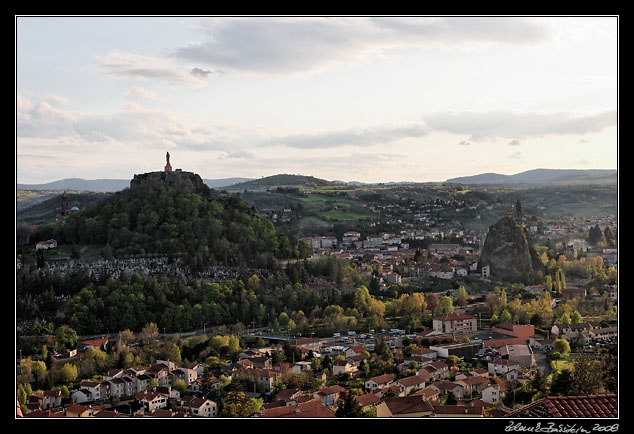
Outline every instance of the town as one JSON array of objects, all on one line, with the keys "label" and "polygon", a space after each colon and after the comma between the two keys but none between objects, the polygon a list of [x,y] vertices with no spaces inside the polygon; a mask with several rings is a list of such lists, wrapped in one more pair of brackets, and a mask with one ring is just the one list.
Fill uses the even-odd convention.
[{"label": "town", "polygon": [[[589,292],[582,278],[571,271],[581,263],[599,270],[616,269],[616,248],[589,248],[578,252],[572,245],[564,246],[557,262],[570,278],[559,289],[547,284],[519,285],[493,291],[483,289],[492,284],[489,267],[477,268],[481,240],[451,229],[446,232],[455,243],[438,242],[439,231],[384,233],[362,239],[358,231],[346,231],[341,238],[325,236],[303,238],[314,261],[334,260],[353,265],[368,286],[354,294],[391,311],[375,324],[357,313],[358,322],[339,322],[336,327],[298,326],[299,312],[282,313],[273,322],[206,329],[176,333],[160,333],[156,324],[148,324],[139,335],[128,330],[87,339],[77,338],[62,352],[45,349],[65,346],[56,337],[69,334],[68,328],[54,330],[52,339],[43,337],[45,353],[18,360],[19,410],[27,417],[340,417],[522,417],[565,408],[556,395],[586,402],[576,417],[615,417],[616,397],[613,386],[618,329],[614,312],[609,313],[604,306],[616,304],[618,291],[613,276]],[[47,262],[45,270],[62,276],[82,270],[93,278],[161,275],[190,276],[185,264],[156,257],[85,261],[77,259]],[[239,273],[230,267],[215,266],[196,277],[209,284],[239,279]],[[593,385],[571,383],[572,366],[578,369],[600,369],[605,378]],[[430,238],[425,248],[410,248],[408,240],[420,241]],[[58,248],[52,239],[35,247],[45,250]],[[406,328],[372,329],[389,323]],[[411,291],[428,285],[434,288],[433,292]],[[408,316],[425,316],[415,321],[403,321]],[[52,389],[35,389],[31,386],[55,385]],[[569,226],[560,230],[582,231]],[[311,334],[295,337],[297,331]],[[580,388],[573,397],[571,387]]]}]

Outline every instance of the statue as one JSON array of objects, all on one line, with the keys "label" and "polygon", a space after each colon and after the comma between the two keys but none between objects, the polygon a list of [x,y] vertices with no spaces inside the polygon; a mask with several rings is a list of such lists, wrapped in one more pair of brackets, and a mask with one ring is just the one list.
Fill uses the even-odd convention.
[{"label": "statue", "polygon": [[166,161],[167,163],[165,167],[165,171],[168,172],[172,172],[172,167],[170,163],[170,155],[168,151],[166,154]]}]

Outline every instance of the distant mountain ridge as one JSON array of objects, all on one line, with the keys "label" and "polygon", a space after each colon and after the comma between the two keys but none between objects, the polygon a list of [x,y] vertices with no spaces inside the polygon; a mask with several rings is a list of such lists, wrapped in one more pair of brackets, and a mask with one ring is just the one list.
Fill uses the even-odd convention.
[{"label": "distant mountain ridge", "polygon": [[472,184],[511,185],[542,185],[547,184],[551,185],[582,184],[615,184],[617,181],[617,170],[609,170],[593,169],[589,170],[567,169],[535,169],[512,175],[506,175],[494,173],[485,173],[477,175],[453,178],[446,180],[445,183]]},{"label": "distant mountain ridge", "polygon": [[[124,189],[130,187],[130,180],[116,179],[101,179],[89,180],[77,178],[69,178],[42,184],[17,184],[15,189],[24,190],[63,190],[80,191],[103,192],[116,192]],[[252,180],[252,178],[246,178],[232,177],[234,178],[212,179],[203,179],[204,183],[211,188],[217,188],[227,186]]]},{"label": "distant mountain ridge", "polygon": [[[444,183],[469,184],[514,185],[540,185],[593,184],[617,184],[617,170],[604,170],[596,169],[588,170],[566,169],[535,169],[512,175],[489,173],[447,179]],[[413,184],[417,182],[395,182],[369,183],[354,181],[347,182],[338,180],[330,181],[311,176],[299,175],[278,174],[258,179],[237,177],[217,179],[202,179],[208,187],[215,189],[228,187],[232,190],[253,189],[276,187],[302,187],[333,185],[374,185],[381,184],[386,185]],[[69,178],[42,184],[16,184],[16,190],[62,190],[100,192],[116,192],[130,187],[130,180],[116,179],[102,179],[88,180],[77,178]]]}]

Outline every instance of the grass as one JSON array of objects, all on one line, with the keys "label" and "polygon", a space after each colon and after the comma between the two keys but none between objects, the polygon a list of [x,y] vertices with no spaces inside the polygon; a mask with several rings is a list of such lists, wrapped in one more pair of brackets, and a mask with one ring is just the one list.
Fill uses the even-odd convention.
[{"label": "grass", "polygon": [[553,371],[558,372],[560,372],[565,369],[571,370],[573,367],[574,363],[571,357],[565,357],[557,360],[553,360],[552,363]]}]

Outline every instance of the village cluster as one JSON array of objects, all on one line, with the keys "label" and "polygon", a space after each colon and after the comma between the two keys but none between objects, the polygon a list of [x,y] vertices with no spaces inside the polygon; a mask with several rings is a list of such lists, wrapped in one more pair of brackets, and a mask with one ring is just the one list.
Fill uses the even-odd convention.
[{"label": "village cluster", "polygon": [[[377,417],[493,417],[522,416],[522,409],[513,410],[503,405],[502,398],[535,375],[536,370],[548,371],[548,366],[544,361],[544,352],[551,351],[554,339],[561,337],[572,340],[580,336],[590,345],[616,340],[618,327],[603,327],[589,323],[553,325],[549,340],[537,335],[534,326],[503,323],[488,329],[479,329],[477,316],[461,313],[454,313],[433,318],[433,329],[409,335],[398,329],[375,331],[360,336],[353,332],[328,338],[293,338],[256,333],[273,345],[286,339],[305,356],[311,353],[312,357],[333,357],[332,373],[317,373],[325,386],[312,393],[296,389],[274,390],[275,382],[286,372],[300,373],[311,369],[311,362],[303,359],[294,363],[282,362],[273,363],[270,355],[271,347],[246,349],[239,354],[239,360],[212,371],[206,370],[202,363],[185,363],[158,359],[153,365],[111,370],[104,374],[101,380],[82,381],[78,389],[71,391],[69,404],[62,405],[61,391],[49,390],[31,394],[27,403],[29,417],[218,417],[218,405],[204,395],[205,387],[217,390],[239,377],[249,377],[263,392],[246,393],[255,397],[268,397],[252,417],[334,417],[338,403],[345,399],[349,391],[332,380],[343,374],[363,379],[364,393],[355,398],[363,409],[374,408]],[[386,342],[398,363],[399,374],[390,373],[364,379],[360,366],[379,356],[373,351],[378,341]],[[604,408],[605,416],[612,417],[616,414],[615,395],[596,397],[576,397],[590,402],[589,407]],[[80,353],[90,347],[105,348],[118,342],[105,338],[78,342],[77,347]],[[464,370],[452,362],[456,357],[465,361],[481,360],[481,368]],[[173,387],[179,379],[189,387],[183,395]],[[416,344],[416,349],[405,355],[404,342]],[[111,397],[128,406],[111,408]],[[604,399],[614,399],[606,409]],[[456,401],[448,404],[447,399],[450,394]]]}]

